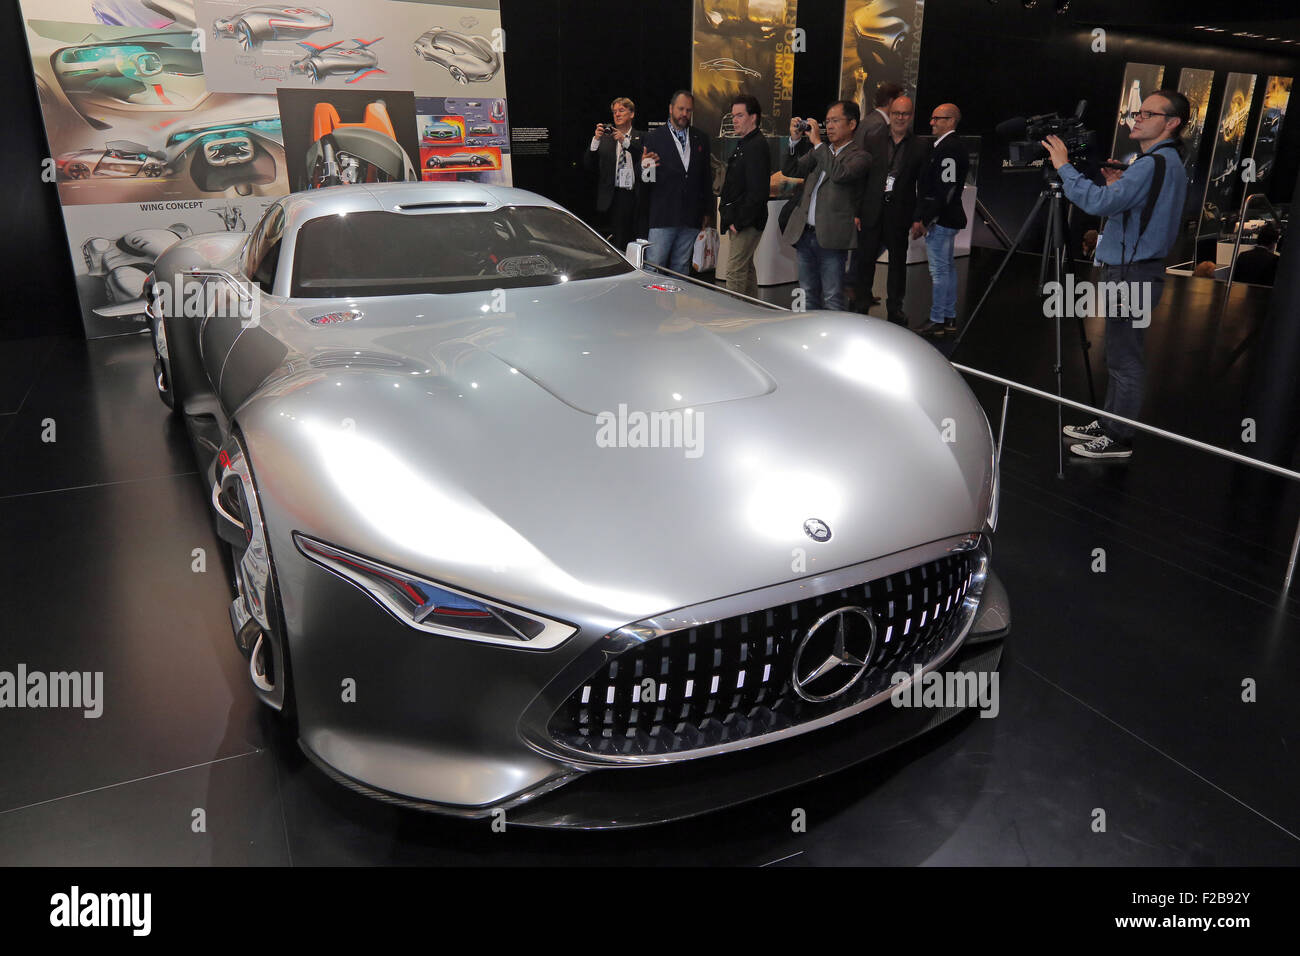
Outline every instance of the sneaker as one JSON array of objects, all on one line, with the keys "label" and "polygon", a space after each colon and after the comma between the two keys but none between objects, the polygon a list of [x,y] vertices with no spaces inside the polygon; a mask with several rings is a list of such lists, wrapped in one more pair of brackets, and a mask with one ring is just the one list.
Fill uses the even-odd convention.
[{"label": "sneaker", "polygon": [[1094,420],[1090,423],[1085,425],[1068,425],[1063,428],[1063,435],[1084,442],[1090,442],[1105,433],[1098,420]]},{"label": "sneaker", "polygon": [[1126,459],[1132,456],[1132,446],[1126,443],[1118,442],[1104,434],[1085,444],[1075,444],[1070,446],[1070,452],[1081,457],[1093,459]]}]

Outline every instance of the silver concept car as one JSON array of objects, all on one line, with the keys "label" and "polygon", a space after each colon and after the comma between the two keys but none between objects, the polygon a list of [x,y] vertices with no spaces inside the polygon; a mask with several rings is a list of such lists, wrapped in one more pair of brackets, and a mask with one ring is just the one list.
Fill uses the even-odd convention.
[{"label": "silver concept car", "polygon": [[213,21],[213,38],[235,38],[243,49],[248,50],[266,41],[299,40],[318,32],[332,30],[334,23],[332,15],[322,8],[285,5],[258,5],[246,9],[236,14]]},{"label": "silver concept car", "polygon": [[491,41],[482,36],[462,34],[440,28],[433,28],[422,34],[413,43],[414,52],[424,59],[444,67],[453,79],[462,84],[488,81],[494,78],[501,68],[501,57],[493,48]]},{"label": "silver concept car", "polygon": [[[620,254],[560,206],[527,191],[468,183],[397,183],[320,189],[275,200],[249,235],[202,235],[176,243],[158,259],[149,287],[159,390],[203,447],[218,529],[232,545],[236,582],[230,617],[256,696],[285,715],[303,750],[330,778],[386,802],[478,818],[504,808],[510,823],[578,827],[636,826],[701,813],[805,782],[875,755],[963,710],[894,707],[890,693],[931,672],[980,673],[996,668],[1009,621],[1004,593],[988,567],[999,492],[994,444],[984,412],[958,373],[924,340],[893,325],[839,312],[793,313],[637,267],[641,246]],[[198,282],[206,296],[176,295],[178,286]]]}]

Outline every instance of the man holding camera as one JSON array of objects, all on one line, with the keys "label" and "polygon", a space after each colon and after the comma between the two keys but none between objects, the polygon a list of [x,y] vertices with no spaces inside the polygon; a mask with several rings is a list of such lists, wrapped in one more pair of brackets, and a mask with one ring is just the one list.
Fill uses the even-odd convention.
[{"label": "man holding camera", "polygon": [[761,131],[761,106],[754,95],[742,94],[733,99],[731,114],[735,134],[741,139],[729,158],[720,198],[720,228],[729,235],[729,254],[726,277],[726,289],[756,298],[758,290],[754,256],[767,221],[770,186],[771,160],[766,141]]},{"label": "man holding camera", "polygon": [[691,125],[693,94],[679,89],[670,102],[669,124],[649,132],[644,141],[642,178],[649,192],[649,247],[646,251],[647,261],[689,275],[695,239],[714,221],[714,200],[712,191],[711,148],[707,135]]},{"label": "man holding camera", "polygon": [[641,139],[631,127],[636,113],[633,100],[620,96],[611,103],[613,124],[597,123],[588,151],[584,156],[585,169],[598,172],[597,191],[597,212],[607,217],[607,225],[613,245],[622,252],[636,236],[638,182],[642,148]]},{"label": "man holding camera", "polygon": [[[1130,313],[1106,317],[1105,343],[1108,384],[1104,410],[1135,420],[1141,411],[1145,379],[1144,329],[1164,287],[1164,262],[1178,234],[1187,186],[1180,141],[1191,111],[1186,97],[1177,91],[1161,90],[1148,95],[1135,115],[1130,138],[1140,144],[1141,153],[1126,169],[1103,169],[1104,186],[1085,178],[1070,162],[1068,148],[1058,136],[1048,136],[1042,143],[1061,179],[1065,196],[1086,213],[1107,217],[1095,253],[1103,282],[1118,283],[1128,302],[1145,301],[1147,305],[1138,323]],[[1091,459],[1128,459],[1132,454],[1133,427],[1108,419],[1062,429],[1066,436],[1080,440],[1069,449],[1076,456]],[[1148,297],[1137,291],[1140,283],[1151,291]]]},{"label": "man holding camera", "polygon": [[[855,102],[843,100],[831,104],[826,113],[825,142],[817,121],[792,118],[790,126],[790,153],[784,165],[783,174],[806,181],[802,195],[783,232],[783,239],[795,247],[798,257],[799,284],[805,295],[805,309],[842,310],[844,274],[848,250],[856,246],[857,216],[866,177],[871,166],[871,157],[852,140],[858,124],[859,108]],[[806,131],[813,148],[805,152],[797,149]]]}]

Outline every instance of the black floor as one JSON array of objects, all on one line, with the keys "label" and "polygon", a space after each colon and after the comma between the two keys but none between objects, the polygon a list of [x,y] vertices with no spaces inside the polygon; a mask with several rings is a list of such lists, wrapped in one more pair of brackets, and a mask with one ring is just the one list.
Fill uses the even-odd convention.
[{"label": "black floor", "polygon": [[[381,805],[336,786],[308,764],[254,701],[226,619],[226,571],[185,435],[153,395],[147,338],[30,340],[0,342],[0,669],[104,671],[104,716],[93,720],[71,711],[0,710],[0,864],[214,864],[529,863],[1207,865],[1300,863],[1300,726],[1291,687],[1300,667],[1300,602],[1278,600],[1300,494],[1286,482],[1145,436],[1128,465],[1067,464],[1064,481],[1056,477],[1055,409],[1032,398],[1012,397],[994,562],[1011,595],[1015,626],[1001,673],[1001,711],[994,720],[969,715],[876,761],[784,794],[682,824],[614,834],[552,833],[460,822]],[[1250,351],[1211,385],[1205,370],[1219,368],[1263,314],[1253,289],[1234,290],[1229,317],[1219,318],[1220,285],[1172,279],[1149,341],[1153,384],[1144,419],[1203,440],[1241,450],[1239,425]],[[1054,331],[1029,294],[1036,261],[1015,262],[955,360],[1050,390]],[[997,257],[981,251],[961,262],[964,289],[983,290]],[[1066,395],[1087,400],[1076,337],[1067,337]],[[923,267],[912,267],[907,310],[919,325],[930,286]],[[995,421],[1001,390],[974,383]],[[807,833],[791,833],[793,809],[807,811]],[[1105,551],[1106,572],[1091,571],[1098,548]],[[1256,703],[1241,700],[1247,679],[1256,685]],[[203,549],[207,570],[195,571],[195,549]],[[1105,812],[1106,832],[1092,830],[1099,809]]]}]

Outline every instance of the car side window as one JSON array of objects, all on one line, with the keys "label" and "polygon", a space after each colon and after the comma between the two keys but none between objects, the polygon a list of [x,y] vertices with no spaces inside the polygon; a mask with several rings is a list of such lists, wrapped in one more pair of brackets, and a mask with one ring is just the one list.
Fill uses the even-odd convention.
[{"label": "car side window", "polygon": [[270,293],[273,287],[280,248],[280,243],[286,218],[281,204],[277,203],[271,207],[256,228],[249,244],[249,275],[265,293]]}]

